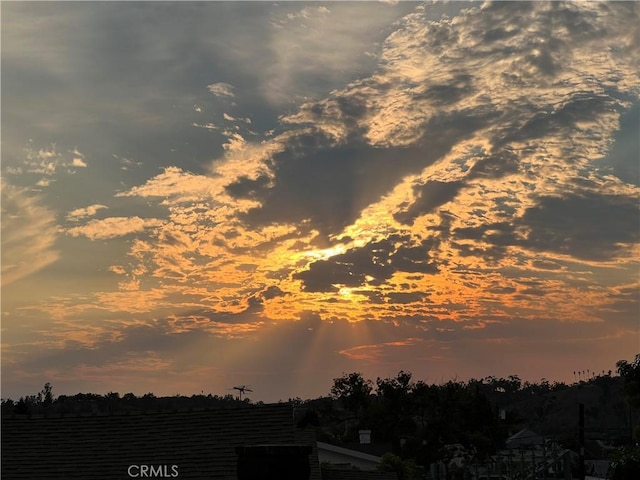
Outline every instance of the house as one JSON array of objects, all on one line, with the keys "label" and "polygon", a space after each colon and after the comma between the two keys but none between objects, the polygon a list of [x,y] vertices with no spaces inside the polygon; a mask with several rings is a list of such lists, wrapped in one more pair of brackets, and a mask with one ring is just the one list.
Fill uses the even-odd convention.
[{"label": "house", "polygon": [[541,435],[529,429],[525,428],[508,438],[505,443],[505,447],[499,452],[497,457],[503,468],[502,473],[506,472],[511,473],[511,477],[517,475],[528,478],[545,472],[554,478],[571,478],[571,465],[577,462],[577,454],[561,447],[558,443],[547,440]]},{"label": "house", "polygon": [[515,450],[524,448],[528,449],[543,445],[545,441],[544,437],[529,429],[525,428],[506,439],[505,448]]},{"label": "house", "polygon": [[342,447],[321,442],[317,442],[318,453],[319,459],[321,463],[328,463],[337,466],[350,468],[354,467],[363,470],[374,471],[381,461],[381,457],[372,455],[355,450]]},{"label": "house", "polygon": [[[160,478],[238,480],[238,458],[253,455],[283,455],[274,464],[290,465],[294,454],[308,457],[309,480],[322,480],[314,427],[299,428],[295,425],[292,405],[287,403],[267,405],[249,405],[211,410],[81,416],[71,415],[39,416],[10,416],[2,418],[2,480],[89,479]],[[293,477],[274,475],[272,480],[282,480]]]}]

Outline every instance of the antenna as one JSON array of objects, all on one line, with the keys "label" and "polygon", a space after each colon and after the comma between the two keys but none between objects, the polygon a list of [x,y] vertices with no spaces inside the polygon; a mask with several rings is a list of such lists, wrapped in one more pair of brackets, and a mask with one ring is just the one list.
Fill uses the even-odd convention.
[{"label": "antenna", "polygon": [[251,392],[254,390],[252,390],[249,388],[247,388],[251,385],[243,385],[239,386],[235,386],[231,389],[238,390],[239,394],[239,399],[242,400],[242,394],[247,392]]}]

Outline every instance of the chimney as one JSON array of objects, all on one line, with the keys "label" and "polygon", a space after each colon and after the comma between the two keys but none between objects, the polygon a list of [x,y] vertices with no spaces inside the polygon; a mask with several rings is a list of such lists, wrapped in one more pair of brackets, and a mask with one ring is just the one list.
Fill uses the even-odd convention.
[{"label": "chimney", "polygon": [[359,430],[359,434],[360,444],[371,444],[371,430]]},{"label": "chimney", "polygon": [[237,461],[237,480],[309,480],[310,474],[310,467],[309,456],[313,448],[308,445],[286,444],[261,444],[263,445],[243,446],[236,447]]}]

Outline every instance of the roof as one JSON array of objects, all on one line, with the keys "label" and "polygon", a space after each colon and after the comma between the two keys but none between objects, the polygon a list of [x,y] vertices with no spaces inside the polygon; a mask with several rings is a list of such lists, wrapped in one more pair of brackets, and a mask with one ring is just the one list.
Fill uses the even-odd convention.
[{"label": "roof", "polygon": [[342,447],[326,443],[321,442],[317,442],[318,449],[322,450],[326,450],[348,456],[360,459],[378,463],[381,461],[381,457],[376,456],[365,453],[355,450],[349,449]]},{"label": "roof", "polygon": [[507,448],[514,447],[527,446],[540,445],[544,443],[544,437],[529,429],[525,428],[516,433],[508,438],[505,443]]},{"label": "roof", "polygon": [[376,442],[371,443],[367,444],[363,444],[358,442],[348,442],[350,443],[337,442],[339,446],[349,450],[356,451],[375,456],[381,456],[388,452],[393,451],[393,447],[391,443],[387,442]]},{"label": "roof", "polygon": [[337,469],[328,469],[322,468],[322,480],[398,480],[397,473],[393,472],[363,471],[364,470]]},{"label": "roof", "polygon": [[297,429],[293,422],[293,408],[289,403],[183,412],[166,412],[129,415],[32,417],[20,416],[2,417],[2,479],[78,479],[99,478],[103,480],[128,478],[127,469],[132,465],[166,466],[170,474],[173,465],[177,466],[179,478],[196,479],[236,480],[237,446],[262,444],[304,444],[312,446],[311,465],[311,480],[321,480],[313,428]]}]

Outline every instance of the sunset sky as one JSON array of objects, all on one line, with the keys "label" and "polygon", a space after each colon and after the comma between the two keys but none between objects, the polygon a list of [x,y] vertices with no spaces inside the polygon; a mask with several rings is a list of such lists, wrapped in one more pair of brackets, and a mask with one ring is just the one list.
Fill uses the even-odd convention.
[{"label": "sunset sky", "polygon": [[607,371],[640,351],[640,145],[640,3],[581,3],[251,2],[155,3],[2,2],[2,398],[34,394],[50,381],[55,395],[79,393],[229,394],[234,385],[251,384],[253,401],[328,395],[333,379],[354,370],[369,378],[394,376],[402,369],[429,383],[514,374],[525,380],[575,381],[574,370]]}]

